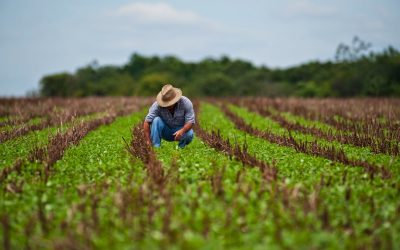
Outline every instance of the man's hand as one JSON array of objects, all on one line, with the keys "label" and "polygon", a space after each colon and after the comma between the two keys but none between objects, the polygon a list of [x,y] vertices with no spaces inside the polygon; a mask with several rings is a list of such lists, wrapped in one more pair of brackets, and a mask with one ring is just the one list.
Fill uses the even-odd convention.
[{"label": "man's hand", "polygon": [[180,141],[184,134],[188,131],[193,127],[193,123],[186,123],[180,130],[176,131],[173,135],[175,136],[174,139],[176,141]]},{"label": "man's hand", "polygon": [[180,140],[184,134],[186,132],[182,129],[181,129],[177,131],[172,135],[176,136],[174,138],[175,141],[180,141]]}]

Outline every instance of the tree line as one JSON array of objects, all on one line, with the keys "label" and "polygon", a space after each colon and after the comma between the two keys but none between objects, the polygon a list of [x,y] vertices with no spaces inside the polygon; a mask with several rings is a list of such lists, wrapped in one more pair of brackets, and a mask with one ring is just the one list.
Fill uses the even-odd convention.
[{"label": "tree line", "polygon": [[218,58],[207,58],[198,62],[185,62],[174,56],[144,56],[134,52],[126,64],[121,66],[101,66],[94,62],[78,69],[73,73],[64,72],[45,76],[40,80],[40,96],[49,96],[77,97],[88,96],[154,96],[161,88],[163,84],[170,83],[182,89],[185,95],[190,96],[271,96],[333,97],[368,96],[393,96],[400,97],[400,52],[393,47],[389,47],[380,52],[369,52],[370,45],[355,37],[350,45],[340,44],[337,49],[335,59],[324,62],[314,61],[283,69],[274,69],[264,66],[256,66],[250,62],[225,56]]}]

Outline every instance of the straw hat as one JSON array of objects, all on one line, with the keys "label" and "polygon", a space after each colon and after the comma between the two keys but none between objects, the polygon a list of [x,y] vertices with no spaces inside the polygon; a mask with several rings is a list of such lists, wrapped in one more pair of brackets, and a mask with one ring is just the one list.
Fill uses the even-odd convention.
[{"label": "straw hat", "polygon": [[158,94],[156,98],[156,100],[159,106],[163,107],[167,107],[172,105],[176,103],[181,97],[182,96],[182,92],[179,88],[175,88],[170,84],[168,84],[163,86],[161,91]]}]

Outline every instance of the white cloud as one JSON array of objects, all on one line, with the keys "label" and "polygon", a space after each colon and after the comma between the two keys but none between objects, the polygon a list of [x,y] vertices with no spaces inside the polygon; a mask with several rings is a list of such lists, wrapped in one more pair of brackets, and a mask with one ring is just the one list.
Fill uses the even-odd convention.
[{"label": "white cloud", "polygon": [[206,20],[195,13],[191,11],[187,10],[179,10],[170,5],[163,3],[143,3],[134,3],[122,6],[113,12],[114,15],[124,17],[130,17],[138,21],[148,23],[194,23],[205,22]]},{"label": "white cloud", "polygon": [[318,4],[312,2],[308,0],[293,0],[295,1],[291,1],[287,9],[287,14],[290,16],[298,16],[319,17],[325,17],[336,13],[337,11],[335,7],[334,6]]}]

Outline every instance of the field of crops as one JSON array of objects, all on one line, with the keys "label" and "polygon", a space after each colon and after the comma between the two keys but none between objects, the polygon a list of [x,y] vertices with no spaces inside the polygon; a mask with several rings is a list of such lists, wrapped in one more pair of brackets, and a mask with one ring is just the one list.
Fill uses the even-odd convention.
[{"label": "field of crops", "polygon": [[177,148],[177,143],[164,142],[161,148],[154,149],[147,146],[140,126],[153,99],[140,98],[109,98],[75,99],[0,99],[0,222],[0,233],[3,249],[341,249],[400,249],[400,99],[279,99],[251,98],[207,99],[193,100],[196,114],[195,139],[184,149]]}]

